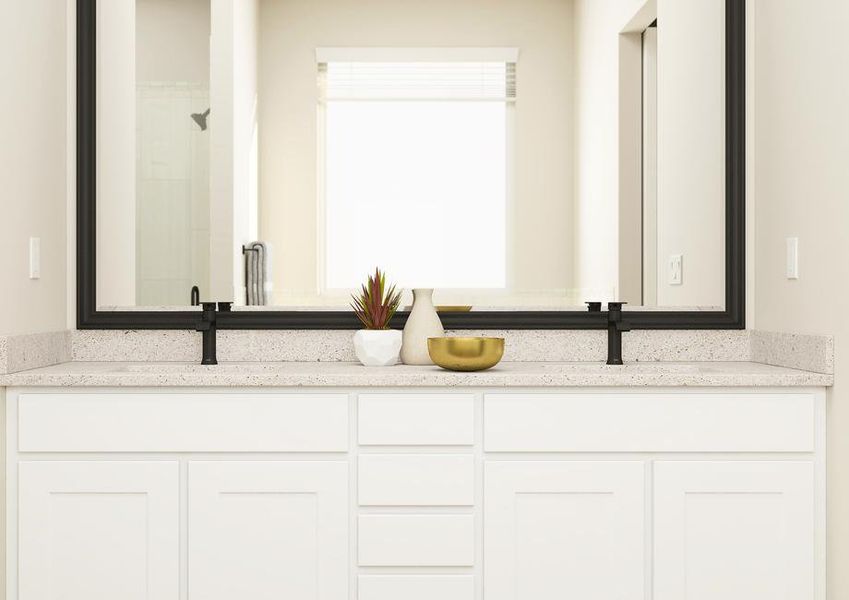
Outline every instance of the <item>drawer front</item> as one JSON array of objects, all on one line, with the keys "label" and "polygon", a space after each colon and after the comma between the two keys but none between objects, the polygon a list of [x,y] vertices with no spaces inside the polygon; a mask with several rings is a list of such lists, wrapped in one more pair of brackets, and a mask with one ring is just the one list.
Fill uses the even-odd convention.
[{"label": "drawer front", "polygon": [[359,520],[358,558],[360,566],[432,566],[436,567],[469,566],[474,565],[474,524],[472,515],[360,515]]},{"label": "drawer front", "polygon": [[364,445],[472,445],[474,441],[474,409],[473,396],[469,394],[364,394],[359,396],[359,444]]},{"label": "drawer front", "polygon": [[488,394],[484,401],[484,446],[486,451],[540,452],[549,451],[580,452],[644,451],[669,452],[812,452],[814,448],[814,396],[806,393],[696,393]]},{"label": "drawer front", "polygon": [[470,506],[474,504],[474,463],[472,455],[361,455],[359,459],[359,504],[363,506]]},{"label": "drawer front", "polygon": [[19,399],[19,452],[215,452],[348,451],[348,396],[343,394],[266,394],[92,393],[70,394],[22,394]]},{"label": "drawer front", "polygon": [[474,581],[471,575],[426,575],[420,576],[370,575],[359,577],[359,585],[358,600],[474,600]]}]

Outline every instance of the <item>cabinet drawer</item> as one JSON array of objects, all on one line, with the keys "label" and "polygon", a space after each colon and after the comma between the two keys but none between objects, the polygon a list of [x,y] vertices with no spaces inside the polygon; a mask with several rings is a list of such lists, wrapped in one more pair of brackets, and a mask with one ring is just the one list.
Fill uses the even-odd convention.
[{"label": "cabinet drawer", "polygon": [[364,394],[359,396],[359,443],[363,445],[472,445],[474,441],[474,409],[473,396],[469,394]]},{"label": "cabinet drawer", "polygon": [[474,562],[474,524],[472,515],[360,515],[359,520],[359,533],[358,553],[360,566],[472,566]]},{"label": "cabinet drawer", "polygon": [[469,575],[370,575],[359,577],[359,585],[358,600],[474,600],[474,578]]},{"label": "cabinet drawer", "polygon": [[474,504],[474,463],[472,455],[361,455],[359,459],[359,504],[363,506],[461,506]]},{"label": "cabinet drawer", "polygon": [[217,452],[347,451],[348,433],[348,396],[343,394],[277,394],[83,393],[62,394],[22,394],[19,398],[19,452]]},{"label": "cabinet drawer", "polygon": [[541,452],[548,451],[581,452],[648,451],[685,452],[810,452],[814,450],[814,396],[807,393],[679,393],[490,394],[484,399],[484,446],[486,451]]}]

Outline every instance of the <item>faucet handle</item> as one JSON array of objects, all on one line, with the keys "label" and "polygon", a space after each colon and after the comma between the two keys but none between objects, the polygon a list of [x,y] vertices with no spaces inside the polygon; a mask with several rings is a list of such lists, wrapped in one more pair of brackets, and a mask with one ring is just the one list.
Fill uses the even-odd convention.
[{"label": "faucet handle", "polygon": [[589,312],[601,312],[602,302],[596,301],[588,301],[584,303],[586,304]]},{"label": "faucet handle", "polygon": [[222,301],[218,302],[218,308],[219,312],[231,312],[232,306],[233,303],[228,301]]},{"label": "faucet handle", "polygon": [[215,312],[217,306],[216,302],[203,302],[202,305],[202,310],[205,312]]},{"label": "faucet handle", "polygon": [[619,301],[620,302],[608,302],[608,311],[622,311],[623,306],[627,304],[627,302],[623,302]]}]

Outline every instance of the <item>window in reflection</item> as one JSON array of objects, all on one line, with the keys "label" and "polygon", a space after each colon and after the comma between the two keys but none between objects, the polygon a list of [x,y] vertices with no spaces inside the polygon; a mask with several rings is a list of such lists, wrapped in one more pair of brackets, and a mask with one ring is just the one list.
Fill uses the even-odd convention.
[{"label": "window in reflection", "polygon": [[434,287],[446,289],[505,289],[507,282],[508,145],[511,102],[514,95],[513,66],[503,62],[393,63],[358,63],[320,64],[322,96],[320,146],[323,157],[324,226],[321,250],[324,254],[324,290],[355,288],[365,274],[379,264],[405,287]]}]

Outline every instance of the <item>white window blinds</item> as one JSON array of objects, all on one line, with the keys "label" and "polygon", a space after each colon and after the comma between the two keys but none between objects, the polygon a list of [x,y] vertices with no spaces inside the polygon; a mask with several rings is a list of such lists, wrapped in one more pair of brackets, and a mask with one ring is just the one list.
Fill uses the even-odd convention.
[{"label": "white window blinds", "polygon": [[[516,94],[516,48],[319,48],[316,53],[321,111],[320,145],[324,199],[323,288],[333,290],[356,288],[365,273],[378,264],[402,287],[435,287],[445,289],[505,289],[507,279],[506,262],[509,117]],[[463,234],[471,229],[488,231],[484,239]],[[397,223],[399,213],[409,221],[405,227]]]},{"label": "white window blinds", "polygon": [[503,61],[389,62],[364,61],[319,62],[319,85],[321,101],[384,100],[390,101],[419,100],[481,101],[513,102],[516,97],[516,63]]}]

